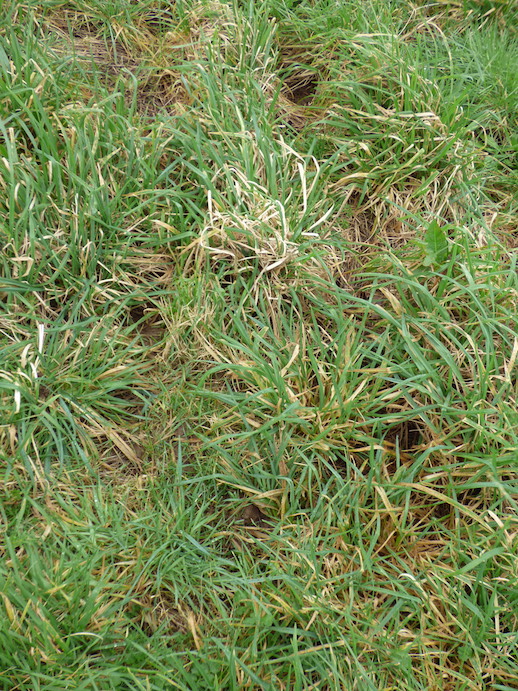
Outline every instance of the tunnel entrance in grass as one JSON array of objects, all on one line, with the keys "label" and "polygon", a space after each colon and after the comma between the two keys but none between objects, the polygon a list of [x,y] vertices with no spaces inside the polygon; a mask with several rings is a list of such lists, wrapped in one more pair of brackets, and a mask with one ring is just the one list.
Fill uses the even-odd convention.
[{"label": "tunnel entrance in grass", "polygon": [[281,49],[280,61],[277,70],[277,75],[281,84],[281,92],[283,96],[297,106],[308,106],[313,104],[317,91],[319,85],[324,79],[317,67],[313,63],[312,56],[306,53],[294,52]]},{"label": "tunnel entrance in grass", "polygon": [[384,468],[388,477],[393,477],[401,463],[413,460],[413,456],[419,449],[423,443],[423,434],[419,421],[411,419],[400,422],[388,430],[384,437],[383,445],[385,449]]},{"label": "tunnel entrance in grass", "polygon": [[422,441],[422,433],[419,424],[416,420],[408,420],[400,423],[388,431],[385,440],[395,448],[398,448],[401,453],[408,453],[421,445]]},{"label": "tunnel entrance in grass", "polygon": [[294,103],[299,106],[312,105],[319,82],[319,76],[316,74],[302,68],[291,71],[283,80],[283,90],[285,95]]}]

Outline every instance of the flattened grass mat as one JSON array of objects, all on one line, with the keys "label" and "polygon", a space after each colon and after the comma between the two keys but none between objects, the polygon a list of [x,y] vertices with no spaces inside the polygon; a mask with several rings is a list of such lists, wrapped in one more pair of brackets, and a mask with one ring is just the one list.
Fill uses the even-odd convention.
[{"label": "flattened grass mat", "polygon": [[246,2],[140,0],[4,0],[0,15],[0,687],[7,690],[262,690],[507,691],[518,688],[518,545],[517,280],[518,10],[511,0],[424,3],[399,0],[273,0]]}]

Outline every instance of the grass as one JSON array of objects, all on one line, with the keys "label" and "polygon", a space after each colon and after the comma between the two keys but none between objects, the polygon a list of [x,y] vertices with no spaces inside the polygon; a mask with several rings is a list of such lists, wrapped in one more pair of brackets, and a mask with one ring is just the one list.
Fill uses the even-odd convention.
[{"label": "grass", "polygon": [[517,459],[517,242],[516,165],[518,94],[517,10],[513,2],[434,2],[330,0],[222,2],[7,0],[0,9],[0,488],[0,687],[7,689],[218,689],[499,690],[518,689]]}]

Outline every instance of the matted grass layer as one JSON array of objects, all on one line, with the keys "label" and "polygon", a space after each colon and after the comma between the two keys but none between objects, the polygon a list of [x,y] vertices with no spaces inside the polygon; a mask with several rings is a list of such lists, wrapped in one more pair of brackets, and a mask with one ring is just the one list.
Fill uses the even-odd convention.
[{"label": "matted grass layer", "polygon": [[0,9],[0,685],[4,689],[72,689],[503,690],[518,689],[518,618],[517,207],[518,17],[514,2],[300,1],[223,2],[151,0],[7,0]]}]

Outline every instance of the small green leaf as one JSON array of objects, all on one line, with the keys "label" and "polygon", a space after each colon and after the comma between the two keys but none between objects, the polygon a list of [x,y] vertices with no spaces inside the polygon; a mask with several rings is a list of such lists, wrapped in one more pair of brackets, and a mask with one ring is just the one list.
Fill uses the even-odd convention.
[{"label": "small green leaf", "polygon": [[461,661],[465,662],[470,659],[473,655],[473,650],[471,646],[467,645],[463,645],[459,647],[458,652],[459,657]]},{"label": "small green leaf", "polygon": [[430,223],[425,234],[425,248],[426,256],[423,263],[427,266],[436,263],[441,263],[446,259],[448,252],[448,242],[446,229],[441,227],[435,220]]},{"label": "small green leaf", "polygon": [[7,70],[9,69],[9,59],[5,51],[1,45],[0,48],[0,66]]}]

